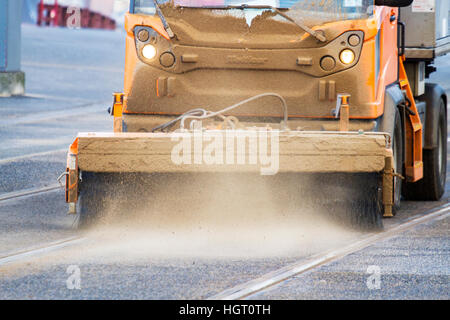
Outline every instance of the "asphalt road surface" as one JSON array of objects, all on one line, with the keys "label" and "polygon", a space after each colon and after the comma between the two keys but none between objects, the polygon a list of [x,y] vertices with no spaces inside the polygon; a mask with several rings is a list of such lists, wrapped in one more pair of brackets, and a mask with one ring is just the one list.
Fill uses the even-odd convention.
[{"label": "asphalt road surface", "polygon": [[[369,240],[376,235],[352,231],[323,220],[309,211],[298,215],[294,208],[282,209],[271,205],[270,199],[260,199],[265,205],[255,208],[245,203],[236,203],[233,211],[190,213],[188,204],[179,218],[172,219],[173,209],[140,213],[135,220],[119,224],[107,223],[87,232],[76,231],[76,217],[68,215],[63,192],[57,185],[56,179],[65,169],[66,149],[79,131],[112,131],[112,120],[105,111],[112,101],[111,93],[123,88],[124,31],[69,30],[23,26],[23,67],[27,77],[27,97],[1,99],[0,144],[0,299],[189,299],[224,298],[228,293],[251,287],[243,284],[271,281],[284,272],[293,274],[268,287],[253,291],[239,297],[254,299],[449,299],[450,254],[449,229],[450,217],[446,211],[414,225],[414,221],[448,204],[450,193],[450,178],[443,199],[438,202],[404,202],[401,210],[396,217],[385,221],[386,231],[378,241]],[[432,75],[431,81],[440,83],[450,96],[450,56],[436,60],[438,71]],[[341,255],[339,250],[356,244],[354,248]],[[302,266],[302,272],[296,272],[292,266]],[[170,200],[171,192],[160,195]],[[336,258],[323,259],[325,253]],[[25,189],[30,193],[21,197]],[[400,229],[406,223],[408,228]]]}]

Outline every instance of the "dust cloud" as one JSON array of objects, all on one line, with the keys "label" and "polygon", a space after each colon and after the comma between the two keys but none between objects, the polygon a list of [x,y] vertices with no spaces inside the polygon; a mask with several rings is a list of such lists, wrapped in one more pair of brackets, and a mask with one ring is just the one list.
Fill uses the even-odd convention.
[{"label": "dust cloud", "polygon": [[337,246],[355,236],[356,231],[348,230],[330,221],[324,214],[305,204],[304,197],[308,182],[297,180],[295,175],[279,175],[268,177],[254,175],[236,174],[234,175],[205,175],[174,177],[159,176],[151,186],[140,185],[140,189],[145,188],[147,192],[145,197],[137,196],[140,192],[136,191],[109,202],[100,219],[87,231],[87,236],[95,245],[90,246],[91,253],[95,256],[101,255],[105,261],[147,259],[152,257],[165,258],[171,257],[228,258],[246,258],[295,257],[309,255]]}]

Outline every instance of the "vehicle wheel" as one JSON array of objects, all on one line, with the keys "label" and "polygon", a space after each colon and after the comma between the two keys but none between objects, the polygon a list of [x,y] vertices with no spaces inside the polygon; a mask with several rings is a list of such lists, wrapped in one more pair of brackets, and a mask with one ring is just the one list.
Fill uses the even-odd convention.
[{"label": "vehicle wheel", "polygon": [[[395,113],[395,117],[393,134],[392,141],[392,146],[394,161],[394,172],[403,175],[403,164],[404,160],[403,149],[403,142],[402,123],[399,111],[396,108]],[[394,177],[394,205],[392,210],[394,216],[400,208],[401,203],[402,187],[402,180],[398,177]]]},{"label": "vehicle wheel", "polygon": [[423,179],[417,182],[404,184],[404,197],[410,200],[414,200],[435,201],[441,198],[445,190],[447,157],[447,127],[446,106],[444,101],[442,98],[440,101],[438,124],[437,122],[438,130],[437,139],[435,148],[430,150],[423,150],[423,155],[424,175]]}]

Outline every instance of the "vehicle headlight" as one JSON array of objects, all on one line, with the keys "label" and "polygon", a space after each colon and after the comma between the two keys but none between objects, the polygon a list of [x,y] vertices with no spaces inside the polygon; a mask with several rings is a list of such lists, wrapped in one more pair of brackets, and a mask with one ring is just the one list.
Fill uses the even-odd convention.
[{"label": "vehicle headlight", "polygon": [[156,50],[155,46],[154,46],[150,44],[146,44],[142,49],[142,54],[145,58],[150,60],[154,58],[155,58],[156,54],[157,54],[157,50]]},{"label": "vehicle headlight", "polygon": [[340,54],[340,59],[343,64],[348,64],[346,65],[353,63],[355,59],[355,54],[352,50],[348,49],[344,49]]}]

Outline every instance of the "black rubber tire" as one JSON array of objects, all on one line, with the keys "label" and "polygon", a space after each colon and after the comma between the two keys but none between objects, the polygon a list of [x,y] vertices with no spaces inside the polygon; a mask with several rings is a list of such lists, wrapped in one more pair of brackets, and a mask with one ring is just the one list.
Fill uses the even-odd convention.
[{"label": "black rubber tire", "polygon": [[[404,139],[403,134],[403,129],[401,117],[397,108],[395,111],[395,116],[393,132],[392,139],[392,146],[396,173],[403,175],[403,164],[404,160],[403,143]],[[398,177],[394,177],[394,205],[392,210],[394,216],[400,208],[401,204],[402,188],[402,180]]]},{"label": "black rubber tire", "polygon": [[423,179],[415,183],[405,183],[403,187],[403,196],[409,200],[436,201],[440,199],[445,191],[446,175],[447,153],[447,127],[446,106],[444,101],[442,98],[440,101],[438,124],[438,131],[436,145],[434,149],[429,150],[423,149],[423,155],[424,175]]}]

